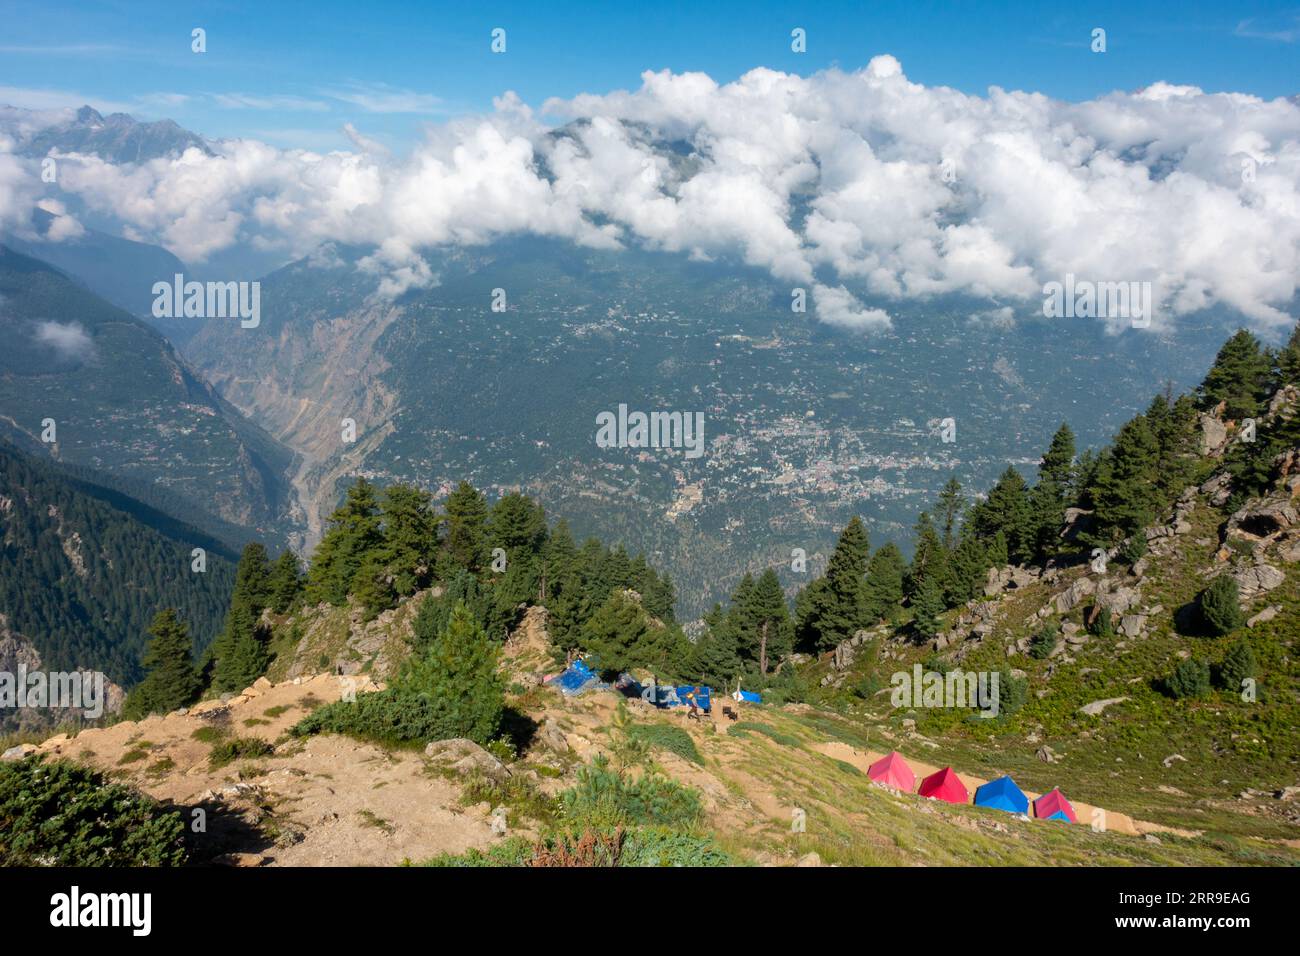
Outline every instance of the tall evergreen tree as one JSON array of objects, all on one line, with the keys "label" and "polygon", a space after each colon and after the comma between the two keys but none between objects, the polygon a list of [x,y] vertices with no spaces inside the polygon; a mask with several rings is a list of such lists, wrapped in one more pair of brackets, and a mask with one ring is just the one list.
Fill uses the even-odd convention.
[{"label": "tall evergreen tree", "polygon": [[975,529],[981,538],[990,540],[1000,531],[1005,537],[1010,561],[1018,563],[1031,558],[1036,528],[1025,481],[1019,471],[1012,466],[1008,466],[983,502],[976,506],[972,513]]},{"label": "tall evergreen tree", "polygon": [[308,576],[307,595],[312,602],[326,602],[337,605],[345,603],[355,576],[367,559],[378,553],[383,544],[383,538],[379,508],[374,489],[364,478],[359,478],[347,491],[344,504],[329,517],[327,530],[314,554]]},{"label": "tall evergreen tree", "polygon": [[449,561],[455,567],[477,572],[486,565],[489,553],[486,534],[486,525],[488,510],[485,497],[466,481],[461,481],[448,497],[445,507],[446,536],[445,547]]},{"label": "tall evergreen tree", "polygon": [[151,713],[167,713],[189,704],[197,693],[200,685],[198,675],[191,659],[192,643],[187,626],[179,618],[175,610],[168,608],[158,613],[149,629],[151,639],[142,660],[147,676],[131,691],[124,705],[123,714],[128,719],[138,719]]},{"label": "tall evergreen tree", "polygon": [[751,622],[757,645],[757,658],[760,674],[767,675],[769,660],[789,650],[786,637],[789,633],[790,621],[786,600],[777,575],[772,568],[767,568],[754,585],[750,600],[750,607],[746,615]]},{"label": "tall evergreen tree", "polygon": [[302,587],[301,568],[297,555],[290,549],[286,549],[273,564],[268,580],[268,604],[278,615],[289,612],[300,595]]},{"label": "tall evergreen tree", "polygon": [[905,564],[901,551],[891,542],[887,542],[874,553],[868,565],[864,593],[866,621],[871,624],[883,621],[890,622],[895,620],[900,610],[904,595]]},{"label": "tall evergreen tree", "polygon": [[924,511],[919,514],[913,531],[915,547],[912,561],[905,579],[905,594],[910,599],[917,593],[922,582],[928,577],[937,579],[942,576],[945,556],[942,541],[935,528],[929,513]]},{"label": "tall evergreen tree", "polygon": [[1067,423],[1063,423],[1054,435],[1048,450],[1040,463],[1038,479],[1030,495],[1033,525],[1032,549],[1037,556],[1050,556],[1058,547],[1060,530],[1064,522],[1064,513],[1074,493],[1074,461],[1076,453],[1074,434]]},{"label": "tall evergreen tree", "polygon": [[1267,390],[1271,368],[1271,359],[1254,335],[1245,329],[1240,329],[1221,347],[1213,365],[1198,390],[1201,407],[1208,410],[1223,402],[1225,419],[1235,420],[1245,417],[1257,417],[1261,410],[1260,402]]},{"label": "tall evergreen tree", "polygon": [[864,591],[865,577],[869,551],[868,537],[860,518],[854,516],[842,532],[828,564],[826,575],[806,588],[800,609],[799,632],[804,641],[809,641],[819,650],[827,650],[853,635],[855,631],[868,623]]},{"label": "tall evergreen tree", "polygon": [[950,552],[956,543],[957,520],[966,508],[966,500],[959,482],[956,478],[951,477],[941,491],[936,508],[936,515],[938,519],[942,545],[945,552]]},{"label": "tall evergreen tree", "polygon": [[385,488],[381,499],[380,508],[383,530],[383,546],[378,560],[391,579],[392,590],[399,597],[404,597],[427,585],[433,572],[433,560],[437,542],[437,519],[433,511],[431,495],[424,490],[407,485],[396,484]]},{"label": "tall evergreen tree", "polygon": [[1111,447],[1104,453],[1098,465],[1088,494],[1093,506],[1094,530],[1084,537],[1091,543],[1105,548],[1142,530],[1154,520],[1158,505],[1158,493],[1155,473],[1158,461],[1158,445],[1145,416],[1137,416],[1122,427]]},{"label": "tall evergreen tree", "polygon": [[484,746],[499,734],[505,710],[504,689],[497,667],[499,648],[488,637],[472,612],[460,601],[452,607],[445,629],[404,664],[393,683],[396,692],[424,697],[438,712],[437,719],[447,737],[464,737]]}]

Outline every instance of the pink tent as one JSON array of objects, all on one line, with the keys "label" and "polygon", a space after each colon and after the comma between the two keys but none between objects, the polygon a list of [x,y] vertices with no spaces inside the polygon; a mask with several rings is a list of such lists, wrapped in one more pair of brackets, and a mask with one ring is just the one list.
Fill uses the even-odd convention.
[{"label": "pink tent", "polygon": [[1056,787],[1051,791],[1037,798],[1033,803],[1035,817],[1041,819],[1062,819],[1072,823],[1078,823],[1074,809],[1070,803]]},{"label": "pink tent", "polygon": [[904,759],[896,750],[871,765],[868,769],[868,775],[871,780],[902,791],[908,793],[914,789],[916,780],[914,773]]},{"label": "pink tent", "polygon": [[956,804],[965,804],[969,802],[969,794],[966,788],[951,767],[947,767],[923,779],[918,792],[922,796],[937,799]]}]

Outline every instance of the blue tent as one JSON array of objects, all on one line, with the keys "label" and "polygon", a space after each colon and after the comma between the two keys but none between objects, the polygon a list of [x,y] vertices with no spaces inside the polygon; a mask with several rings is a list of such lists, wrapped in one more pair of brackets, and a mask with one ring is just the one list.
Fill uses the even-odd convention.
[{"label": "blue tent", "polygon": [[547,683],[555,685],[567,696],[574,696],[599,685],[599,677],[588,668],[582,660],[578,658],[564,672],[548,680]]},{"label": "blue tent", "polygon": [[1018,814],[1028,814],[1029,801],[1010,776],[1004,776],[977,788],[974,798],[974,805],[990,807]]}]

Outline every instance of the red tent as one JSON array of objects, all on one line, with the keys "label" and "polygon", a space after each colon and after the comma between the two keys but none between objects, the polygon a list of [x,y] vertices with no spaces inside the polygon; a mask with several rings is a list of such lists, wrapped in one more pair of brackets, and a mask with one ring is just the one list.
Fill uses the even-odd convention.
[{"label": "red tent", "polygon": [[1070,803],[1056,787],[1051,791],[1037,798],[1033,803],[1035,817],[1041,819],[1064,819],[1074,823],[1078,822],[1074,809]]},{"label": "red tent", "polygon": [[868,769],[868,775],[871,780],[908,793],[912,792],[915,786],[915,774],[898,751],[894,751],[871,765]]},{"label": "red tent", "polygon": [[947,767],[923,779],[918,792],[922,796],[937,799],[956,804],[964,804],[969,802],[969,795],[967,790],[951,767]]}]

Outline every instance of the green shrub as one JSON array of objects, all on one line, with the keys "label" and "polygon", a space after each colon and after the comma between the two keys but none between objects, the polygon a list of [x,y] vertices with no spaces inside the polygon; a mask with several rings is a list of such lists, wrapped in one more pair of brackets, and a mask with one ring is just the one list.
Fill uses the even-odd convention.
[{"label": "green shrub", "polygon": [[1257,666],[1255,656],[1249,642],[1240,639],[1229,648],[1218,670],[1219,686],[1223,689],[1232,693],[1241,693],[1243,681],[1255,677]]},{"label": "green shrub", "polygon": [[741,721],[732,725],[728,733],[730,734],[734,731],[751,731],[763,734],[775,742],[788,747],[801,747],[799,739],[793,736],[779,731],[765,723],[749,721]]},{"label": "green shrub", "polygon": [[1044,627],[1031,638],[1029,646],[1029,655],[1033,658],[1039,660],[1048,659],[1057,646],[1058,642],[1058,633],[1054,626],[1049,625]]},{"label": "green shrub", "polygon": [[1215,636],[1225,634],[1242,626],[1245,619],[1240,607],[1239,587],[1236,581],[1225,573],[1218,577],[1199,595],[1198,604],[1201,621],[1208,632]]},{"label": "green shrub", "polygon": [[440,854],[423,862],[420,866],[441,868],[520,867],[528,866],[533,856],[534,848],[533,842],[518,836],[512,836],[484,851],[471,849],[460,855],[445,853]]},{"label": "green shrub", "polygon": [[1169,695],[1177,699],[1200,697],[1208,693],[1211,685],[1209,665],[1203,661],[1189,659],[1180,662],[1165,682],[1165,688]]},{"label": "green shrub", "polygon": [[681,833],[660,827],[631,829],[625,836],[618,865],[625,867],[717,867],[734,865],[735,861],[709,837]]},{"label": "green shrub", "polygon": [[253,759],[271,754],[274,749],[270,744],[259,738],[247,738],[235,736],[213,746],[209,756],[210,765],[214,768],[220,768],[240,759]]},{"label": "green shrub", "polygon": [[127,787],[107,782],[100,773],[65,761],[46,763],[42,757],[35,756],[0,764],[0,866],[179,866],[186,862],[185,827],[180,812],[163,809],[157,802]]},{"label": "green shrub", "polygon": [[340,701],[325,705],[302,719],[289,730],[293,736],[307,736],[323,733],[343,734],[387,745],[395,745],[454,737],[459,734],[449,733],[443,713],[429,698],[390,688],[379,692],[359,694],[354,702]]},{"label": "green shrub", "polygon": [[1121,562],[1131,567],[1147,554],[1148,544],[1145,534],[1140,530],[1132,535],[1120,551],[1118,556]]},{"label": "green shrub", "polygon": [[1112,614],[1108,608],[1102,607],[1097,609],[1086,627],[1087,632],[1092,636],[1107,637],[1114,637],[1114,628]]},{"label": "green shrub", "polygon": [[646,774],[633,781],[611,770],[604,755],[595,758],[591,764],[578,770],[578,782],[558,795],[564,819],[573,825],[601,828],[638,825],[691,826],[700,818],[702,810],[698,795],[691,789],[654,774]]},{"label": "green shrub", "polygon": [[634,739],[641,740],[653,746],[667,750],[688,761],[697,764],[703,764],[702,759],[692,737],[682,728],[672,725],[655,723],[631,725],[627,731]]}]

